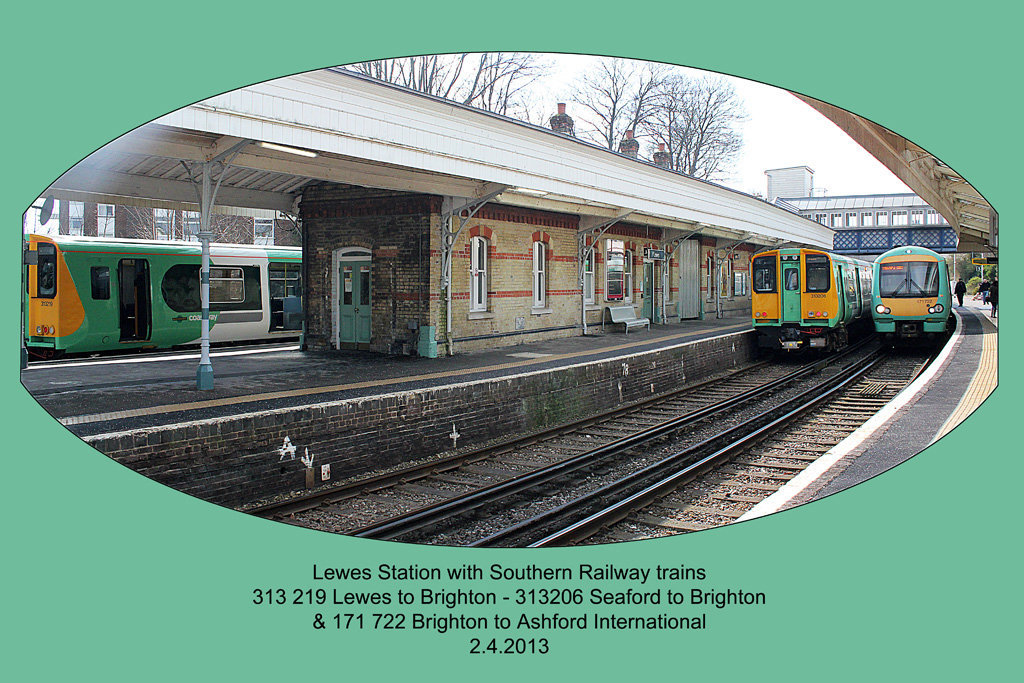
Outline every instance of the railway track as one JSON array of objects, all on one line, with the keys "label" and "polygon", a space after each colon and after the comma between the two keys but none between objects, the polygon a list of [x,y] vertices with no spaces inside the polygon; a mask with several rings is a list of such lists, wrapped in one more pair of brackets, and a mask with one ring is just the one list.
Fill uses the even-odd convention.
[{"label": "railway track", "polygon": [[618,455],[694,428],[701,421],[708,421],[821,370],[825,365],[837,362],[837,357],[796,367],[761,364],[661,396],[527,436],[517,440],[480,449],[365,479],[313,495],[252,509],[247,512],[305,526],[375,538],[401,538],[463,515],[486,515],[485,506],[555,486],[566,477],[583,477],[615,468],[606,464]]},{"label": "railway track", "polygon": [[820,398],[810,400],[749,437],[736,442],[669,476],[649,484],[645,489],[596,511],[587,518],[561,528],[531,543],[531,548],[580,543],[604,543],[689,533],[732,523],[783,486],[873,416],[924,370],[933,356],[883,356]]}]

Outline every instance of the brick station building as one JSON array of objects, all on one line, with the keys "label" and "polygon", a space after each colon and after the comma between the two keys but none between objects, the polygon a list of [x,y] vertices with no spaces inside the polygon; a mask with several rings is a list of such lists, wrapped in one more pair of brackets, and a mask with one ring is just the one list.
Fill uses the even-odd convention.
[{"label": "brick station building", "polygon": [[[304,186],[300,207],[304,235],[306,343],[311,350],[362,348],[383,353],[432,356],[581,334],[581,290],[579,282],[578,215],[489,203],[480,208],[460,232],[451,250],[451,327],[442,282],[441,228],[446,215],[443,196],[400,192],[329,183],[316,183]],[[662,262],[644,261],[644,247],[657,248],[667,238],[661,228],[623,220],[593,241],[593,257],[587,259],[584,289],[587,324],[600,326],[605,307],[632,305],[638,315],[664,323],[716,314],[717,309],[730,318],[750,315],[749,266],[755,246],[701,236],[686,240]],[[573,123],[562,104],[549,123],[556,133],[572,136]],[[636,158],[639,147],[629,131],[618,153]],[[663,149],[653,155],[656,165],[666,165],[668,156]]]}]

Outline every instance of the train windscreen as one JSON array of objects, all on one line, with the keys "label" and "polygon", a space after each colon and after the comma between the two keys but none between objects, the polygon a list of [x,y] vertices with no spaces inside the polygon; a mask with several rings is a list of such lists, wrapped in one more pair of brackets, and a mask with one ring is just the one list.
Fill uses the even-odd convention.
[{"label": "train windscreen", "polygon": [[933,297],[939,294],[939,274],[937,261],[908,261],[906,262],[888,262],[881,264],[879,272],[879,296],[884,298],[917,297]]},{"label": "train windscreen", "polygon": [[56,248],[54,244],[40,242],[37,247],[37,298],[54,298],[56,294],[57,280],[57,265]]},{"label": "train windscreen", "polygon": [[808,254],[806,257],[806,287],[808,292],[826,292],[830,289],[829,260],[828,256],[821,254]]},{"label": "train windscreen", "polygon": [[760,293],[770,293],[776,291],[776,277],[777,273],[775,256],[763,256],[754,258],[753,267],[753,291]]}]

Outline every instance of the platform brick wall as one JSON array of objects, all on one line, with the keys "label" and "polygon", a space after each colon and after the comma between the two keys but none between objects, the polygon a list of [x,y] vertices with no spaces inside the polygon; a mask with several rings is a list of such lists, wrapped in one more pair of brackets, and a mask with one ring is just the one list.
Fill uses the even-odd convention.
[{"label": "platform brick wall", "polygon": [[333,251],[343,247],[364,247],[372,250],[372,325],[370,350],[383,353],[402,353],[404,343],[415,349],[418,331],[409,327],[410,320],[419,325],[436,325],[437,281],[429,276],[439,268],[431,264],[438,259],[431,243],[439,231],[440,197],[328,184],[305,187],[300,208],[305,234],[306,312],[306,344],[310,350],[335,349],[332,324]]},{"label": "platform brick wall", "polygon": [[538,371],[513,377],[299,407],[86,438],[85,442],[132,469],[159,482],[211,502],[236,506],[268,496],[304,489],[305,472],[298,459],[281,462],[277,450],[287,435],[301,455],[307,447],[314,455],[314,470],[330,463],[333,480],[447,451],[453,421],[460,433],[459,448],[476,446],[498,437],[533,430],[677,388],[756,357],[756,338],[751,330],[662,350],[549,371]]}]

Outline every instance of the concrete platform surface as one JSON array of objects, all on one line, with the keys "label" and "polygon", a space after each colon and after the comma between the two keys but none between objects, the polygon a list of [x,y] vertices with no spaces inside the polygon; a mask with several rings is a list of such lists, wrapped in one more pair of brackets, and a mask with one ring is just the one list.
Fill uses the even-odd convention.
[{"label": "concrete platform surface", "polygon": [[652,326],[650,330],[596,332],[591,334],[472,352],[442,358],[398,357],[359,352],[314,353],[291,350],[215,351],[212,358],[215,374],[215,390],[202,392],[195,388],[196,354],[94,359],[33,366],[22,372],[22,384],[50,414],[79,436],[156,426],[254,411],[295,406],[516,374],[648,351],[683,343],[752,329],[748,318],[726,318]]},{"label": "concrete platform surface", "polygon": [[823,498],[868,480],[904,462],[919,453],[954,428],[984,402],[996,387],[998,378],[998,330],[989,316],[989,307],[977,302],[965,301],[965,306],[953,308],[960,320],[957,332],[947,345],[944,352],[922,376],[893,400],[889,415],[880,414],[822,457],[818,462],[828,462],[831,455],[837,455],[830,466],[818,468],[814,476],[796,479],[743,516],[742,521]]}]

